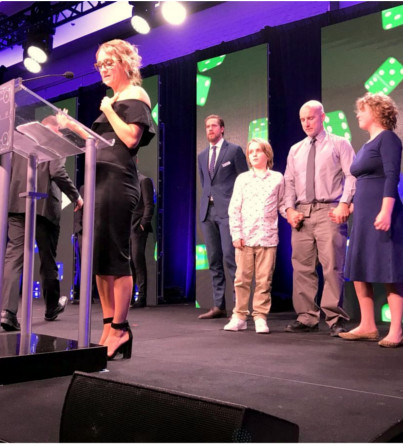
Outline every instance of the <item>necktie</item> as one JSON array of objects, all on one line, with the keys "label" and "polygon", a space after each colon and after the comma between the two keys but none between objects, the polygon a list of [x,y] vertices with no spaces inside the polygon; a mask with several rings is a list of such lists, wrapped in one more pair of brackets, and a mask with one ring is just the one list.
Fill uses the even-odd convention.
[{"label": "necktie", "polygon": [[212,178],[214,173],[216,157],[216,151],[217,147],[216,146],[212,146],[212,150],[213,150],[211,157],[209,168],[210,178]]},{"label": "necktie", "polygon": [[316,138],[311,139],[311,147],[308,155],[306,175],[306,198],[307,202],[312,203],[315,199],[315,168],[316,142]]}]

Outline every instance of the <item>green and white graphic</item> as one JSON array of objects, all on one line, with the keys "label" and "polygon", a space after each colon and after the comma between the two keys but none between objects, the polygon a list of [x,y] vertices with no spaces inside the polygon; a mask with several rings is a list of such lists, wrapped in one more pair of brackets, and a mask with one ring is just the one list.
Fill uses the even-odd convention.
[{"label": "green and white graphic", "polygon": [[206,246],[203,244],[201,244],[196,246],[196,270],[205,270],[209,268]]},{"label": "green and white graphic", "polygon": [[350,141],[351,141],[351,133],[346,117],[345,113],[339,110],[338,111],[334,111],[326,113],[326,117],[324,122],[324,126],[327,132],[343,137]]},{"label": "green and white graphic", "polygon": [[223,63],[224,59],[225,59],[226,55],[222,55],[222,56],[215,57],[213,58],[198,62],[198,71],[200,72],[204,72],[211,69],[215,68]]},{"label": "green and white graphic", "polygon": [[266,117],[257,119],[251,121],[249,125],[248,138],[249,142],[252,138],[259,138],[263,139],[267,141],[268,139],[268,119],[269,118]]},{"label": "green and white graphic", "polygon": [[382,11],[382,25],[383,29],[387,30],[398,27],[403,25],[403,6],[398,6],[393,8]]},{"label": "green and white graphic", "polygon": [[403,78],[403,66],[397,59],[393,57],[389,57],[376,71],[365,83],[365,88],[371,93],[378,93],[382,92],[387,95],[392,91],[399,85]]}]

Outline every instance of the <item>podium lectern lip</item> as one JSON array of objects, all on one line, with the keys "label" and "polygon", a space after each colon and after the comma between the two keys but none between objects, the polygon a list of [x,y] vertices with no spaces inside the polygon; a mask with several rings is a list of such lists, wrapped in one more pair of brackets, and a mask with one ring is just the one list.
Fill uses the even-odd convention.
[{"label": "podium lectern lip", "polygon": [[[80,305],[78,349],[89,346],[91,290],[92,276],[93,227],[95,194],[95,174],[96,150],[114,145],[114,141],[108,141],[24,86],[19,78],[0,85],[0,151],[2,167],[0,169],[0,186],[3,192],[0,196],[0,287],[3,281],[3,267],[7,238],[7,228],[9,189],[11,174],[11,157],[14,152],[28,159],[25,224],[23,295],[20,342],[20,355],[32,355],[30,344],[31,340],[32,308],[33,253],[36,216],[36,200],[39,196],[36,191],[37,167],[39,163],[85,153],[85,205],[83,227],[83,258],[81,271],[82,283],[80,295]],[[69,138],[58,130],[56,115],[61,113],[77,128],[88,135],[88,139],[78,138]],[[106,367],[106,348],[99,346],[104,350],[105,362]]]},{"label": "podium lectern lip", "polygon": [[[85,152],[85,140],[81,138],[81,145],[72,139],[70,140],[63,135],[55,132],[46,127],[49,131],[41,130],[43,134],[41,136],[39,128],[46,126],[39,123],[46,117],[62,114],[76,126],[85,131],[88,135],[94,139],[96,148],[99,149],[105,148],[114,144],[114,140],[108,141],[66,113],[27,88],[22,82],[21,77],[10,81],[0,86],[0,155],[15,151],[22,156],[27,157],[34,152],[38,146],[49,149],[50,141],[46,142],[46,138],[50,137],[52,143],[64,145],[67,143],[71,144],[65,156],[58,149],[55,154],[54,147],[50,147],[53,151],[53,155],[49,152],[49,157],[45,158],[43,150],[39,150],[38,159],[42,162],[73,155],[80,154]],[[14,138],[16,133],[23,134],[30,138],[24,142],[31,141],[28,145],[18,144],[17,150],[14,149]],[[54,136],[58,137],[55,141]]]}]

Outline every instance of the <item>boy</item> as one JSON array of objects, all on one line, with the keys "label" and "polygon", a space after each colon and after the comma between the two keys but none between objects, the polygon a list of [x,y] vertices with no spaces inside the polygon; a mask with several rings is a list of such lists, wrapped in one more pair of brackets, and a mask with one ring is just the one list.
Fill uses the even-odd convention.
[{"label": "boy", "polygon": [[225,325],[224,330],[231,331],[246,330],[247,322],[249,299],[252,280],[254,273],[256,282],[253,299],[253,310],[252,314],[255,324],[256,333],[262,334],[270,332],[266,321],[271,305],[271,284],[275,263],[278,240],[278,210],[285,218],[285,209],[283,200],[284,190],[284,179],[282,174],[271,170],[273,163],[273,151],[271,145],[265,140],[258,138],[254,138],[247,144],[246,157],[251,169],[237,177],[228,211],[231,235],[235,249],[235,256],[237,267],[234,286],[235,286],[236,303],[231,320]]}]

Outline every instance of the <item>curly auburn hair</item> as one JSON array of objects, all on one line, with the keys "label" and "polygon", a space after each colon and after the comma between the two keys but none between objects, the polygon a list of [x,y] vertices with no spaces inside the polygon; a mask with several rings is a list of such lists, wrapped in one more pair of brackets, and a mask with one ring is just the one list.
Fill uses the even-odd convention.
[{"label": "curly auburn hair", "polygon": [[385,129],[392,130],[396,128],[397,123],[398,109],[396,103],[388,96],[382,93],[367,93],[362,97],[357,99],[356,104],[356,110],[361,110],[366,104],[370,108],[374,116]]},{"label": "curly auburn hair", "polygon": [[249,159],[249,148],[252,143],[257,143],[260,147],[266,156],[267,158],[267,167],[271,169],[272,168],[274,164],[273,160],[274,156],[273,150],[269,142],[263,139],[259,138],[253,138],[248,142],[246,150],[246,156],[247,162],[250,167],[252,167],[252,166]]},{"label": "curly auburn hair", "polygon": [[140,70],[142,58],[138,53],[137,47],[121,39],[114,39],[100,45],[96,54],[96,59],[100,51],[103,50],[109,55],[121,62],[129,79],[133,85],[141,85],[142,81]]}]

